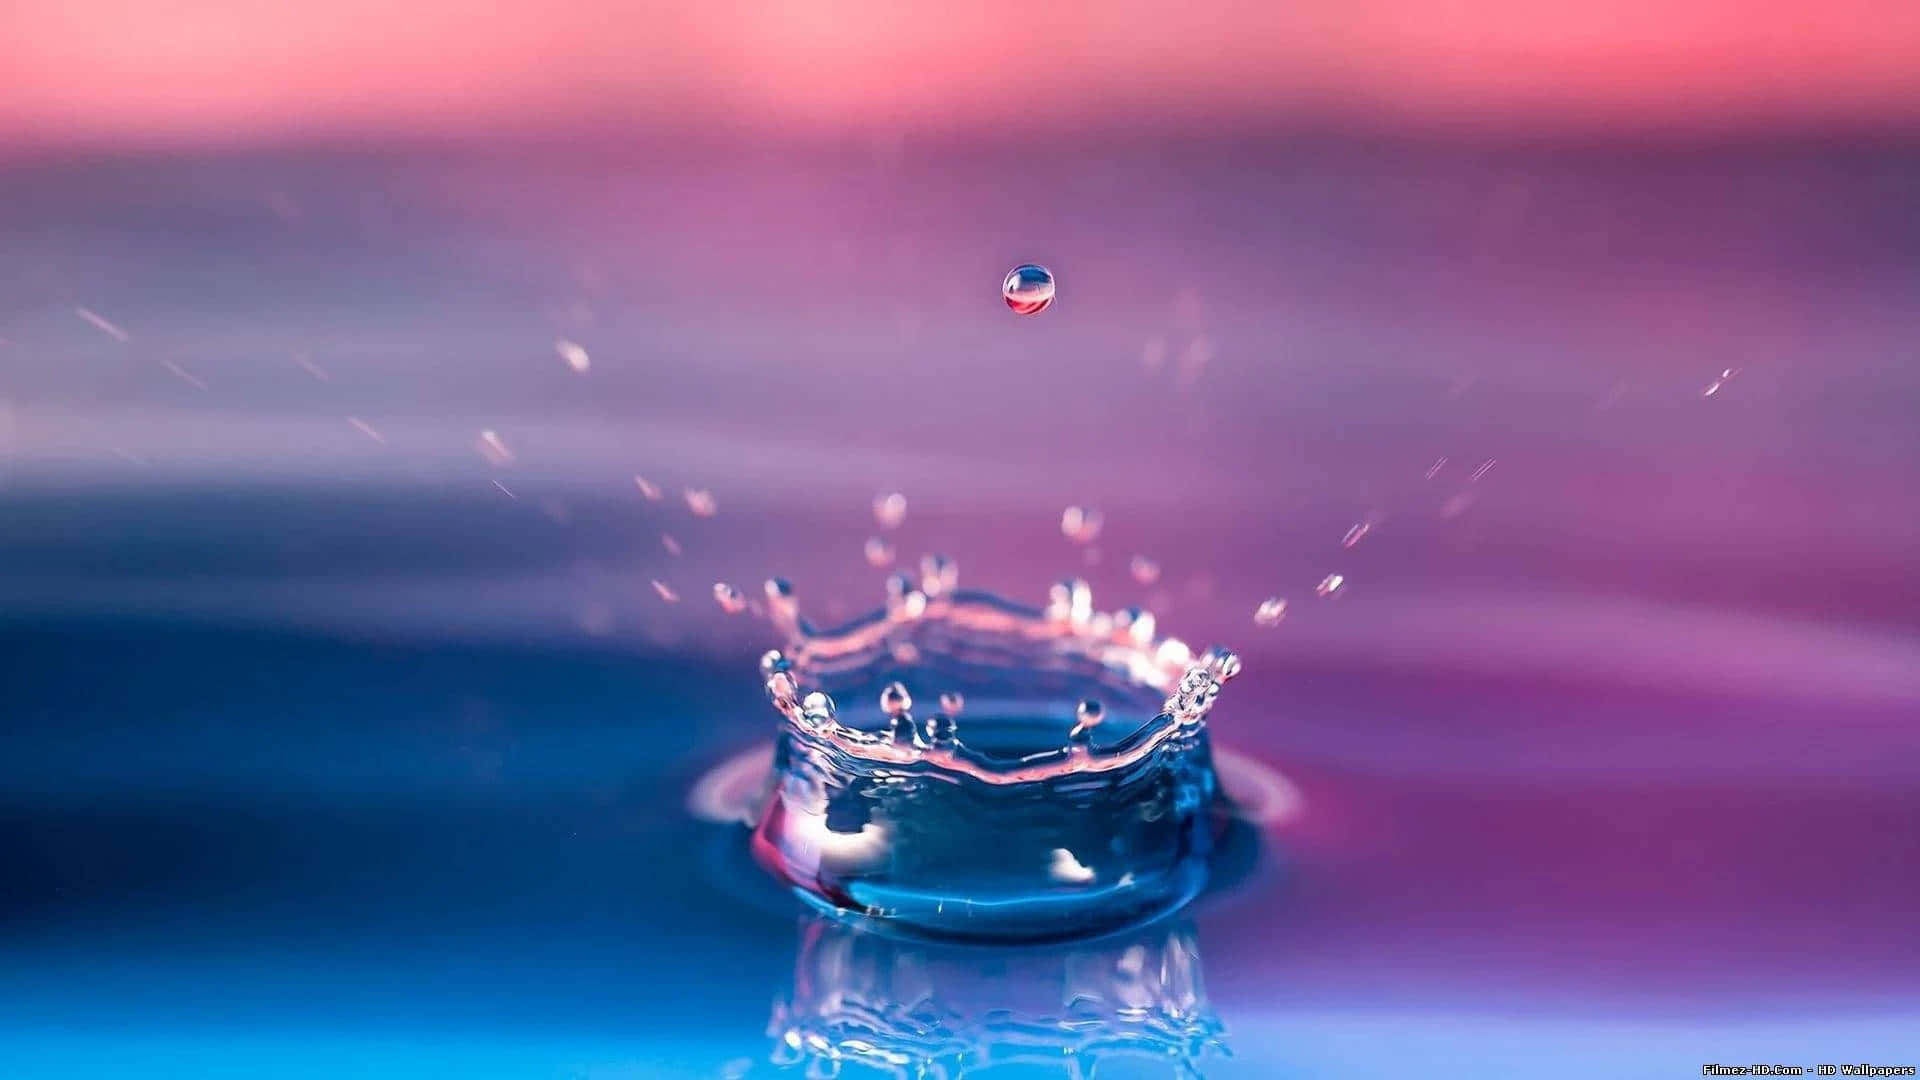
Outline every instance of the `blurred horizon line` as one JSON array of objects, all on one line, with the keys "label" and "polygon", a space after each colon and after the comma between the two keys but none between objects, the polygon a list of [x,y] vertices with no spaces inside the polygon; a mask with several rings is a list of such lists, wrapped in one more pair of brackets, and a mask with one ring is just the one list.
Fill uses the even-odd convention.
[{"label": "blurred horizon line", "polygon": [[132,132],[0,133],[0,167],[123,159],[241,155],[439,152],[477,154],[542,151],[569,157],[637,154],[670,147],[676,151],[796,153],[898,160],[917,151],[986,153],[1108,151],[1269,147],[1291,144],[1320,147],[1580,152],[1631,149],[1659,152],[1821,149],[1920,151],[1920,114],[1754,120],[1748,123],[1612,124],[1595,115],[1571,124],[1565,115],[1548,124],[1521,113],[1443,124],[1368,111],[1318,111],[1245,116],[1240,122],[1166,112],[1154,117],[1008,128],[967,124],[909,124],[855,131],[707,120],[687,123],[640,123],[593,113],[416,129],[403,126],[369,127],[340,123],[217,132],[152,131]]}]

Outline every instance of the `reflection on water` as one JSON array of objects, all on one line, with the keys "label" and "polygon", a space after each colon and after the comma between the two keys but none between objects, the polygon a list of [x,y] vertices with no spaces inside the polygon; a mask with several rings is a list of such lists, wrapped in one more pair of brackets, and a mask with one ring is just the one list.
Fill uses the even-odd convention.
[{"label": "reflection on water", "polygon": [[1063,1077],[1093,1077],[1103,1063],[1128,1058],[1129,1074],[1197,1077],[1205,1058],[1226,1052],[1223,1027],[1207,1001],[1194,929],[1185,921],[1165,922],[1094,942],[1054,948],[995,949],[899,940],[839,919],[815,915],[802,922],[791,991],[776,1002],[769,1026],[773,1063],[814,1076],[834,1076],[852,1064],[874,1075],[948,1080],[1006,1066],[1050,1066]]}]

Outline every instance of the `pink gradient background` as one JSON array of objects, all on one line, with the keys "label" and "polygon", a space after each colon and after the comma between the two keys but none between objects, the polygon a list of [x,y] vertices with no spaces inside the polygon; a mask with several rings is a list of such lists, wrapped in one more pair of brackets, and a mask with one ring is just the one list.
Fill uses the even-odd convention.
[{"label": "pink gradient background", "polygon": [[1287,4],[1141,2],[956,5],[857,2],[654,4],[343,0],[323,5],[75,0],[0,7],[0,139],[241,139],[321,132],[466,133],[585,120],[665,126],[713,125],[792,134],[871,133],[877,126],[1006,129],[1199,123],[1209,128],[1334,116],[1396,124],[1693,129],[1775,124],[1910,125],[1920,118],[1920,10],[1898,0],[1773,3],[1644,0],[1598,5],[1311,0]]}]

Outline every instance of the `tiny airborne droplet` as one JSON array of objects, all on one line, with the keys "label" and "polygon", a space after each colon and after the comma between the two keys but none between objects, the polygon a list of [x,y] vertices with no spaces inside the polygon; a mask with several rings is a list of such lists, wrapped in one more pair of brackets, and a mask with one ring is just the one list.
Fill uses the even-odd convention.
[{"label": "tiny airborne droplet", "polygon": [[713,594],[716,602],[725,613],[738,614],[747,608],[747,600],[742,591],[731,584],[721,582],[713,585]]},{"label": "tiny airborne droplet", "polygon": [[644,477],[636,474],[634,480],[636,487],[645,499],[657,501],[662,497],[661,489]]},{"label": "tiny airborne droplet", "polygon": [[1344,587],[1345,580],[1343,575],[1336,573],[1326,576],[1316,587],[1316,594],[1323,598],[1334,596]]},{"label": "tiny airborne droplet", "polygon": [[677,602],[679,598],[678,594],[669,585],[655,578],[650,582],[653,589],[663,601],[671,603]]},{"label": "tiny airborne droplet", "polygon": [[497,466],[504,466],[512,463],[516,457],[497,432],[488,429],[481,431],[475,445],[481,456],[491,464]]},{"label": "tiny airborne droplet", "polygon": [[1104,519],[1100,511],[1075,505],[1067,507],[1062,515],[1061,524],[1062,533],[1069,539],[1077,543],[1088,543],[1097,538],[1102,528]]},{"label": "tiny airborne droplet", "polygon": [[585,373],[590,369],[591,363],[590,356],[584,347],[568,339],[562,338],[555,342],[556,353],[575,373]]},{"label": "tiny airborne droplet", "polygon": [[1053,274],[1044,267],[1034,264],[1022,264],[1009,272],[1003,284],[1003,299],[1016,314],[1035,315],[1049,307],[1055,296],[1055,280]]},{"label": "tiny airborne droplet", "polygon": [[895,548],[883,538],[875,536],[868,539],[864,545],[864,557],[869,565],[876,568],[883,568],[891,564],[895,558]]},{"label": "tiny airborne droplet", "polygon": [[895,529],[904,521],[907,510],[907,501],[905,495],[895,492],[877,495],[873,502],[873,511],[876,522],[883,529]]},{"label": "tiny airborne droplet", "polygon": [[1141,585],[1151,585],[1158,581],[1161,573],[1159,564],[1154,560],[1144,555],[1134,555],[1130,563],[1130,569],[1133,579]]},{"label": "tiny airborne droplet", "polygon": [[1278,625],[1285,617],[1287,605],[1284,599],[1274,597],[1265,600],[1259,604],[1253,616],[1255,624],[1262,627],[1272,627]]},{"label": "tiny airborne droplet", "polygon": [[700,517],[711,517],[717,512],[717,503],[711,492],[700,489],[687,489],[684,493],[686,503],[691,512]]}]

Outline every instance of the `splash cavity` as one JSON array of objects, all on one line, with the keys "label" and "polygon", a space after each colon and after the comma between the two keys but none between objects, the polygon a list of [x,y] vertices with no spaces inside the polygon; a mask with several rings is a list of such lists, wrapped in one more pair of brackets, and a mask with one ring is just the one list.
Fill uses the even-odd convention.
[{"label": "splash cavity", "polygon": [[884,608],[839,627],[820,629],[802,616],[791,585],[775,579],[766,585],[770,613],[789,643],[760,661],[767,692],[783,718],[769,790],[751,838],[755,859],[817,907],[863,915],[930,936],[1004,940],[1061,938],[1115,929],[1180,907],[1202,887],[1214,834],[1217,787],[1205,721],[1222,684],[1238,673],[1239,660],[1223,648],[1196,655],[1178,639],[1157,636],[1153,615],[1137,609],[1097,613],[1086,583],[1073,579],[1054,586],[1045,608],[1028,608],[983,592],[959,590],[953,562],[936,556],[923,561],[921,580],[893,575]]}]

